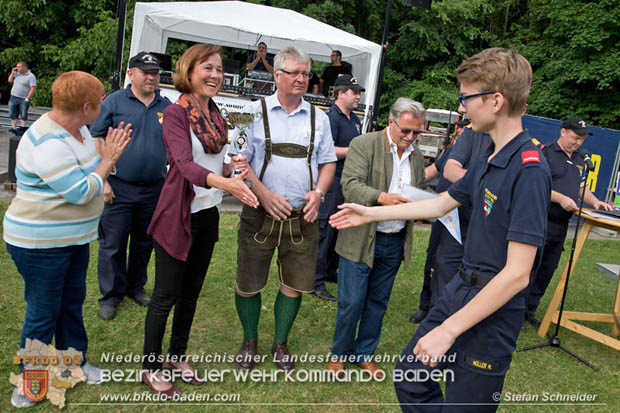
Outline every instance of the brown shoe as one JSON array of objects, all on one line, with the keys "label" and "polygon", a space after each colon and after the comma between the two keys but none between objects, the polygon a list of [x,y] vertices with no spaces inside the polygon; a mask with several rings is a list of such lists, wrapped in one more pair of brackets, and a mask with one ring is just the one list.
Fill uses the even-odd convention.
[{"label": "brown shoe", "polygon": [[328,364],[328,374],[333,377],[339,378],[343,376],[345,367],[345,362],[337,359],[335,360],[331,360]]},{"label": "brown shoe", "polygon": [[144,371],[141,376],[142,382],[144,382],[155,394],[168,396],[170,398],[176,395],[180,396],[182,394],[176,387],[173,383],[170,383],[170,387],[164,390],[157,390],[153,385],[151,379],[151,373]]},{"label": "brown shoe", "polygon": [[357,363],[358,366],[363,369],[369,372],[375,378],[379,380],[383,379],[384,375],[383,369],[382,371],[375,362],[371,361],[368,362],[363,362]]},{"label": "brown shoe", "polygon": [[200,385],[204,384],[204,380],[200,379],[196,371],[192,369],[191,375],[187,370],[183,371],[180,367],[178,363],[170,361],[171,360],[167,359],[163,362],[163,368],[173,371],[177,371],[181,373],[181,379],[185,382],[189,384],[196,385]]},{"label": "brown shoe", "polygon": [[257,351],[257,340],[252,339],[243,342],[241,348],[240,348],[236,357],[236,366],[241,370],[251,370],[254,366],[255,362],[255,358]]},{"label": "brown shoe", "polygon": [[274,362],[278,368],[285,371],[289,371],[294,369],[294,362],[291,354],[287,347],[287,343],[283,342],[272,347],[272,351]]}]

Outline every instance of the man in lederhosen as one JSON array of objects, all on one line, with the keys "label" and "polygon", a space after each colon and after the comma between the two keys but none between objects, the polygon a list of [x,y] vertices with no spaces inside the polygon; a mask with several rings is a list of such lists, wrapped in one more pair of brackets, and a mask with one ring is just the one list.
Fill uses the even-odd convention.
[{"label": "man in lederhosen", "polygon": [[[237,366],[242,369],[252,369],[257,349],[258,325],[261,307],[261,292],[267,284],[271,261],[276,247],[280,287],[274,306],[275,328],[272,352],[277,367],[284,370],[294,369],[294,363],[287,347],[288,335],[297,314],[301,301],[301,293],[311,293],[314,288],[315,264],[318,246],[318,210],[334,176],[336,156],[327,115],[301,99],[307,89],[310,70],[310,59],[305,51],[289,46],[278,53],[274,61],[274,70],[277,92],[271,96],[247,105],[243,111],[254,114],[254,122],[247,128],[248,147],[244,152],[251,171],[246,175],[262,205],[257,209],[243,207],[238,232],[237,283],[235,303],[244,333],[243,343],[236,358]],[[239,161],[235,156],[237,166],[242,167],[247,164]]]}]

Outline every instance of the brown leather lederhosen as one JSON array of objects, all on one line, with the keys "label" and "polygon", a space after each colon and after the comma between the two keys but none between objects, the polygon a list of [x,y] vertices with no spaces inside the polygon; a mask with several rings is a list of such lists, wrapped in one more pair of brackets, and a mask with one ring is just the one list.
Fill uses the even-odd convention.
[{"label": "brown leather lederhosen", "polygon": [[[244,205],[238,230],[237,273],[237,286],[242,293],[256,293],[262,290],[267,284],[270,266],[274,251],[278,249],[278,264],[280,283],[299,292],[312,292],[314,287],[316,256],[318,252],[318,221],[311,223],[304,221],[302,209],[294,209],[286,220],[275,221],[262,207],[254,209]],[[265,157],[259,176],[261,183],[272,155],[290,158],[306,158],[309,171],[309,190],[313,190],[313,176],[311,166],[315,137],[315,106],[311,107],[310,117],[311,125],[311,138],[308,146],[290,143],[272,143],[270,132],[266,103],[263,98],[261,102],[265,137]]]}]

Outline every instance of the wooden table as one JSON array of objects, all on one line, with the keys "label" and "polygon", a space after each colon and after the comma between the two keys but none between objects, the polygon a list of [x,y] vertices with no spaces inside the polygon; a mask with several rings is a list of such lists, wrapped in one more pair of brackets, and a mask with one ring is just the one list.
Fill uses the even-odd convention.
[{"label": "wooden table", "polygon": [[[570,311],[564,311],[560,325],[568,329],[620,351],[620,342],[617,338],[620,334],[620,274],[612,313],[594,313]],[[614,231],[620,231],[620,220],[596,218],[583,213],[584,222],[579,231],[577,238],[570,280],[574,284],[574,270],[589,234],[593,226],[601,227]],[[568,261],[564,268],[559,282],[538,331],[539,336],[544,337],[548,331],[552,322],[557,324],[559,309],[566,281],[568,269]],[[574,321],[594,321],[612,323],[610,336],[609,336],[577,323]],[[620,242],[617,248],[620,252]]]}]

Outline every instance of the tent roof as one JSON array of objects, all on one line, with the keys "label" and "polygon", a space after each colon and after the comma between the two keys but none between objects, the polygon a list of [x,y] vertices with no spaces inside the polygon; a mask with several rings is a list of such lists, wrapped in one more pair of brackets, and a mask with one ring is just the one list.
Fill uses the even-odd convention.
[{"label": "tent roof", "polygon": [[[270,53],[275,53],[288,46],[294,45],[304,50],[316,60],[328,61],[333,50],[341,51],[343,59],[352,64],[354,74],[367,91],[362,96],[363,102],[368,106],[373,104],[376,89],[382,46],[291,10],[237,1],[215,1],[213,2],[172,2],[136,3],[130,53],[131,57],[140,51],[165,52],[168,39],[173,38],[204,43],[211,43],[229,47],[252,49],[261,41],[266,43]],[[367,109],[365,123],[369,121]]]},{"label": "tent roof", "polygon": [[379,45],[291,10],[237,1],[219,1],[215,2],[176,2],[154,3],[136,3],[135,19],[148,16],[146,23],[156,25],[170,37],[204,41],[205,39],[216,40],[218,44],[248,49],[254,49],[259,41],[266,42],[271,52],[276,52],[292,43],[308,52],[311,56],[320,60],[328,61],[332,50],[341,50],[344,59],[364,53],[380,54],[381,49]]}]

